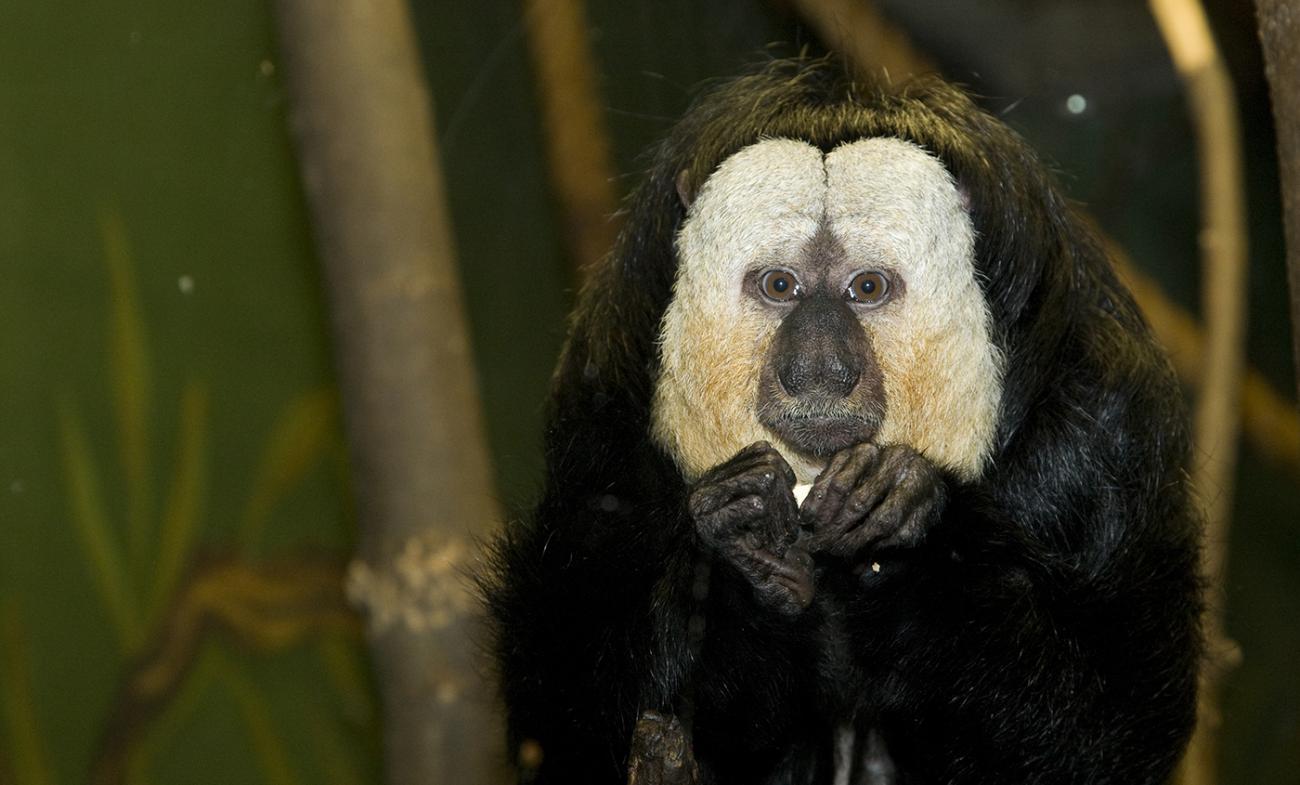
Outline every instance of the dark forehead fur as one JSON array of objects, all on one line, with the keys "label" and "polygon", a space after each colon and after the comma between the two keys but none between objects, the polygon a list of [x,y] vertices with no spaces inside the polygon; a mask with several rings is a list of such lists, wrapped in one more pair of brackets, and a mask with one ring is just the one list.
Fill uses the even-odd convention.
[{"label": "dark forehead fur", "polygon": [[[586,421],[610,439],[610,422],[618,422],[628,439],[642,439],[659,364],[656,342],[678,264],[673,241],[685,215],[675,183],[684,170],[689,188],[695,192],[724,159],[765,138],[799,138],[827,152],[843,143],[867,137],[893,137],[912,142],[940,158],[968,197],[977,240],[973,265],[993,317],[994,338],[1008,359],[999,440],[1009,439],[1041,385],[1049,383],[1063,337],[1087,321],[1104,318],[1120,324],[1124,333],[1145,333],[1145,327],[1092,234],[1057,191],[1037,157],[1013,131],[980,109],[959,89],[935,78],[896,83],[857,80],[837,60],[778,61],[752,74],[716,84],[702,94],[654,152],[648,175],[630,198],[626,226],[611,256],[593,272],[580,298],[568,345],[557,373],[551,416],[550,449],[560,449]],[[1136,364],[1147,367],[1160,362],[1145,357]],[[1132,345],[1140,351],[1150,342],[1142,339]]]}]

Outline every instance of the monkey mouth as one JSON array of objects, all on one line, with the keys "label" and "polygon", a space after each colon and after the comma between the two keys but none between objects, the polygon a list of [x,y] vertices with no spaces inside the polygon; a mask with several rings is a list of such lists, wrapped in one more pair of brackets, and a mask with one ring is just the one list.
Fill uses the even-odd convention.
[{"label": "monkey mouth", "polygon": [[813,458],[825,459],[844,449],[869,440],[877,431],[877,423],[871,418],[860,413],[818,415],[782,413],[776,416],[760,418],[763,425],[772,431],[787,445],[798,452]]}]

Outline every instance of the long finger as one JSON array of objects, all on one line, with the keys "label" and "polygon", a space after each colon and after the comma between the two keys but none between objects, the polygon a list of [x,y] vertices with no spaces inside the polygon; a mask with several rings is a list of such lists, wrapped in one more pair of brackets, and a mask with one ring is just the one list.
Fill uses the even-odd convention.
[{"label": "long finger", "polygon": [[835,520],[849,495],[859,483],[862,476],[871,471],[879,457],[879,449],[867,442],[836,454],[815,481],[801,509],[802,517],[813,526],[814,530],[825,528]]}]

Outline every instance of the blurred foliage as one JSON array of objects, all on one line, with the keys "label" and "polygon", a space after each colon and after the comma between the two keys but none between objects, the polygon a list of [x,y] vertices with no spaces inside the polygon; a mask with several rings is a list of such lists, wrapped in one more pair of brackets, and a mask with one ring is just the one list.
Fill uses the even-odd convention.
[{"label": "blurred foliage", "polygon": [[0,780],[15,785],[85,782],[89,772],[131,782],[358,782],[379,777],[376,718],[357,624],[343,605],[339,565],[351,548],[342,446],[318,283],[276,76],[269,5],[250,1],[179,6],[165,2],[85,3],[0,4],[0,259],[8,279],[0,289],[0,408],[5,435],[0,444]]},{"label": "blurred foliage", "polygon": [[8,748],[12,763],[12,779],[18,785],[50,785],[53,780],[47,761],[47,753],[35,710],[32,680],[31,652],[17,606],[10,600],[5,600],[0,606],[0,704],[3,708],[4,729],[10,742]]}]

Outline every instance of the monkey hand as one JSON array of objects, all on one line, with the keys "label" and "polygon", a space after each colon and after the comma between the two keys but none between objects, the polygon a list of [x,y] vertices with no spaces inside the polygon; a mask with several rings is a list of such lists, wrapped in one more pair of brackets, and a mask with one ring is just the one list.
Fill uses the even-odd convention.
[{"label": "monkey hand", "polygon": [[705,547],[734,567],[752,587],[761,605],[784,615],[793,617],[809,606],[813,596],[812,559],[800,538],[799,511],[792,494],[795,475],[785,460],[768,442],[756,442],[741,450],[736,456],[706,472],[691,491],[687,504],[698,534]]},{"label": "monkey hand", "polygon": [[852,562],[859,575],[869,569],[879,572],[880,566],[872,554],[885,549],[914,547],[923,541],[945,506],[947,495],[946,483],[937,468],[926,458],[905,445],[878,446],[870,443],[861,443],[835,454],[817,478],[800,511],[804,524],[813,531],[808,545],[810,552]]}]

